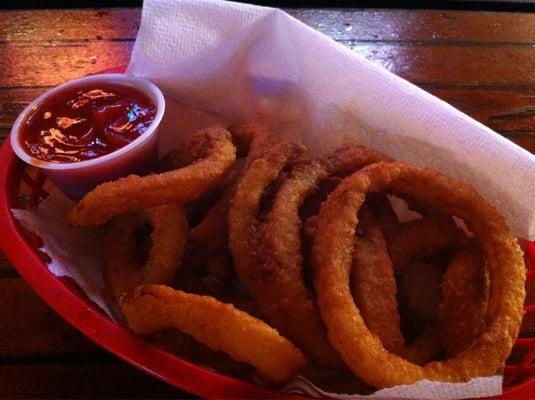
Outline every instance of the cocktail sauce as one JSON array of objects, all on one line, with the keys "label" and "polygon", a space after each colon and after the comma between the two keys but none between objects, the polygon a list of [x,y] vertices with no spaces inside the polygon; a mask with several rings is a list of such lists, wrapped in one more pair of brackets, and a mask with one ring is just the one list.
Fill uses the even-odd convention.
[{"label": "cocktail sauce", "polygon": [[20,138],[22,146],[31,156],[48,162],[65,163],[76,162],[95,158],[112,152],[128,144],[143,134],[156,116],[156,107],[146,95],[132,87],[109,84],[100,84],[96,86],[90,86],[65,93],[39,106],[32,112],[23,125]]}]

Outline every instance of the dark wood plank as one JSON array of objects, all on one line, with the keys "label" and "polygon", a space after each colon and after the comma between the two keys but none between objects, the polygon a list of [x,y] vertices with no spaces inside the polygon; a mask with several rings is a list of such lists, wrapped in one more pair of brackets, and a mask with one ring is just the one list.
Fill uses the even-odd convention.
[{"label": "dark wood plank", "polygon": [[438,42],[450,41],[465,42],[485,42],[494,45],[498,43],[533,43],[535,38],[535,15],[524,13],[451,11],[417,10],[337,10],[302,9],[304,10],[288,10],[290,14],[325,34],[339,40],[399,41]]},{"label": "dark wood plank", "polygon": [[113,67],[127,64],[129,60],[133,42],[104,42],[84,42],[73,44],[50,45],[18,44],[20,45],[0,44],[0,69],[0,87],[34,87],[53,86],[77,78]]},{"label": "dark wood plank", "polygon": [[531,132],[535,131],[535,88],[515,89],[503,89],[499,90],[486,88],[431,88],[425,88],[434,95],[444,100],[494,130],[501,132]]},{"label": "dark wood plank", "polygon": [[170,386],[124,363],[117,361],[91,362],[64,360],[60,359],[53,363],[44,362],[40,363],[32,359],[28,364],[6,365],[0,366],[0,397],[13,399],[44,398],[90,399],[119,399],[130,398],[134,399],[159,398],[193,398],[193,396]]},{"label": "dark wood plank", "polygon": [[0,279],[0,325],[2,329],[0,336],[0,359],[26,356],[62,354],[82,354],[103,352],[102,350],[62,319],[31,290],[21,278],[5,279]]},{"label": "dark wood plank", "polygon": [[11,126],[21,111],[34,99],[47,90],[46,86],[41,88],[0,88],[0,129],[5,128],[11,128]]},{"label": "dark wood plank", "polygon": [[[378,44],[343,42],[355,52],[380,65],[408,80],[417,84],[466,85],[535,85],[535,75],[531,72],[535,67],[535,53],[531,47],[506,46],[498,51],[484,47],[470,47],[450,45],[438,46]],[[5,54],[0,59],[0,69],[4,72],[0,77],[0,87],[38,87],[54,85],[111,67],[128,64],[133,42],[90,42],[85,43],[54,45],[16,45],[0,44],[0,54]]]},{"label": "dark wood plank", "polygon": [[503,46],[499,50],[482,46],[441,45],[385,44],[350,42],[341,42],[356,53],[384,67],[388,70],[416,84],[467,85],[530,85],[535,83],[535,75],[531,72],[535,64],[535,53],[531,47]]},{"label": "dark wood plank", "polygon": [[[339,40],[443,42],[442,41],[500,43],[533,43],[535,39],[535,15],[526,13],[414,10],[372,10],[294,9],[285,9],[289,14],[327,35]],[[141,9],[121,9],[99,10],[23,10],[3,11],[0,23],[0,41],[53,41],[76,40],[122,40],[135,38],[140,23]]]},{"label": "dark wood plank", "polygon": [[2,11],[0,22],[0,42],[11,42],[23,41],[36,42],[75,40],[81,41],[92,40],[117,40],[132,39],[136,37],[141,16],[141,10],[136,8],[129,9],[127,8],[98,10],[91,9],[65,10],[60,9],[52,10],[8,10]]}]

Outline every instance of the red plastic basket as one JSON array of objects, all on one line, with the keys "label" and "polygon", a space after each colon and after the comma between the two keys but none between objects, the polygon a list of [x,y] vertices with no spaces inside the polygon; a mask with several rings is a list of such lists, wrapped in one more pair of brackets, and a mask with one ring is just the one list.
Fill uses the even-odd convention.
[{"label": "red plastic basket", "polygon": [[[0,226],[2,240],[0,244],[7,257],[27,283],[60,315],[89,338],[127,362],[166,382],[179,388],[203,397],[232,398],[283,398],[296,397],[211,371],[193,364],[143,341],[112,321],[81,292],[79,288],[68,279],[59,278],[49,272],[47,265],[38,249],[40,244],[25,232],[11,213],[11,209],[37,205],[47,194],[43,187],[45,180],[42,175],[30,173],[23,162],[16,157],[7,139],[0,150]],[[535,397],[535,338],[519,337],[505,368],[505,388],[501,399],[527,399]],[[527,276],[528,281],[535,280],[535,243],[523,242],[529,269]],[[525,321],[532,317],[535,322],[535,304],[525,306]]]}]

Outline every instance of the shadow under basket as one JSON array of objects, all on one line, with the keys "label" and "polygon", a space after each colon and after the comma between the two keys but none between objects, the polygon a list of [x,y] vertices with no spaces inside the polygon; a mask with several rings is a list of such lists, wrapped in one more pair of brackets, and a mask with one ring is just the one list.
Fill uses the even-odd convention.
[{"label": "shadow under basket", "polygon": [[[41,243],[39,238],[23,229],[11,213],[12,208],[35,208],[48,195],[51,185],[42,174],[20,161],[12,151],[10,142],[6,139],[0,151],[0,246],[14,267],[38,295],[66,320],[89,338],[117,356],[144,371],[178,388],[203,397],[232,398],[288,398],[293,396],[218,373],[191,363],[142,340],[108,318],[82,291],[72,280],[55,276],[47,268],[47,255],[40,251]],[[508,399],[532,398],[535,388],[535,243],[523,241],[527,267],[527,286],[532,288],[532,295],[527,297],[521,333],[506,364],[504,371],[504,394],[495,398]]]}]

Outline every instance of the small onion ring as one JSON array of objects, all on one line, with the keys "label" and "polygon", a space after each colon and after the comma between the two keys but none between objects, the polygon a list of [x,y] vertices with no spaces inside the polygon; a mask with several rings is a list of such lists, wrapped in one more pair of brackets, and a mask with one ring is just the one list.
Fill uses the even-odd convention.
[{"label": "small onion ring", "polygon": [[218,185],[225,177],[230,170],[236,159],[236,149],[232,143],[230,134],[224,127],[212,127],[197,132],[189,139],[185,145],[192,163],[185,167],[159,174],[153,174],[141,177],[137,175],[131,175],[111,182],[103,183],[87,194],[71,211],[68,217],[70,223],[74,225],[91,226],[103,224],[115,216],[124,213],[138,211],[149,207],[162,205],[174,202],[186,202],[197,198]]},{"label": "small onion ring", "polygon": [[[177,204],[148,208],[136,214],[127,214],[119,216],[113,219],[106,230],[103,243],[103,256],[104,278],[114,298],[119,299],[121,295],[137,286],[144,284],[162,284],[169,283],[173,278],[179,266],[184,252],[188,230],[188,226],[184,206]],[[146,262],[142,265],[136,258],[136,228],[148,222],[154,228],[151,235],[152,243]]]},{"label": "small onion ring", "polygon": [[[344,179],[321,207],[318,224],[318,230],[314,239],[313,252],[315,267],[315,286],[320,312],[328,330],[328,338],[354,373],[373,386],[384,387],[413,383],[423,379],[438,381],[466,381],[474,377],[491,375],[499,369],[509,354],[520,329],[525,295],[525,267],[522,253],[516,240],[510,232],[502,216],[468,185],[442,175],[432,170],[396,162],[373,164]],[[368,192],[391,191],[395,196],[412,198],[425,207],[462,218],[479,241],[487,260],[490,282],[490,293],[487,314],[487,327],[471,346],[450,359],[430,362],[424,366],[414,364],[385,350],[378,337],[369,331],[352,298],[349,282],[357,214]]]}]

